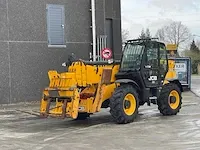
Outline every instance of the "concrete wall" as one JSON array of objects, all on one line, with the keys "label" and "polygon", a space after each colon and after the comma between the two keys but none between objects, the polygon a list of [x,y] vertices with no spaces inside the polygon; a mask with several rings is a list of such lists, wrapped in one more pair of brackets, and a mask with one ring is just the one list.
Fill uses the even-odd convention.
[{"label": "concrete wall", "polygon": [[[55,69],[59,71],[63,71],[66,69],[60,66],[67,58],[68,54],[73,52],[79,57],[83,59],[89,59],[89,52],[92,52],[92,48],[91,44],[92,40],[91,19],[90,4],[90,0],[79,0],[75,2],[71,0],[0,0],[0,67],[1,71],[0,78],[0,94],[1,96],[0,103],[8,103],[23,102],[35,100],[40,100],[43,88],[48,86],[48,78],[47,73],[49,69]],[[46,4],[61,4],[65,6],[65,16],[66,26],[65,30],[66,40],[66,48],[48,48],[47,38],[46,15]],[[104,34],[105,16],[113,18],[115,21],[113,29],[115,32],[114,46],[116,50],[116,55],[119,55],[120,51],[120,44],[121,37],[115,37],[121,34],[119,33],[121,24],[120,19],[119,0],[115,0],[111,5],[113,8],[112,13],[106,11],[105,7],[109,0],[97,0],[97,34]]]}]

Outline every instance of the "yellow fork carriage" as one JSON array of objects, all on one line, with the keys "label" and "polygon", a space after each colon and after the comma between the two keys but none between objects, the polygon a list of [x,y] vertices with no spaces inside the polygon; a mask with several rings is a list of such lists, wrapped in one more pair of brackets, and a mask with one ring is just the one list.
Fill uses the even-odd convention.
[{"label": "yellow fork carriage", "polygon": [[[80,61],[76,61],[71,64],[68,69],[68,72],[60,73],[60,74],[56,71],[52,70],[48,72],[50,82],[49,87],[44,89],[43,93],[43,97],[41,101],[41,109],[40,107],[41,116],[45,117],[49,116],[59,116],[63,118],[68,117],[75,119],[79,116],[86,116],[93,113],[98,112],[102,106],[108,107],[106,100],[110,98],[116,86],[114,82],[115,80],[115,75],[118,71],[119,67],[119,63],[110,64],[103,62],[96,62],[96,63]],[[54,102],[56,106],[51,107],[52,102]]]}]

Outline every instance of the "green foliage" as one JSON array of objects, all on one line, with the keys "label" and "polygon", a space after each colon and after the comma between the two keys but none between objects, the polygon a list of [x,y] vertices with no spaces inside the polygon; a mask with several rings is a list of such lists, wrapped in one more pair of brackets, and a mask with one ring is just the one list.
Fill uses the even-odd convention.
[{"label": "green foliage", "polygon": [[193,40],[190,46],[190,51],[197,53],[199,53],[200,51],[198,47],[196,45],[195,41]]},{"label": "green foliage", "polygon": [[192,72],[193,74],[197,74],[198,72],[198,68],[197,70],[198,65],[200,62],[200,51],[198,47],[196,45],[194,40],[193,40],[190,46],[190,49],[189,50],[185,50],[185,56],[187,56],[191,58],[192,68]]}]

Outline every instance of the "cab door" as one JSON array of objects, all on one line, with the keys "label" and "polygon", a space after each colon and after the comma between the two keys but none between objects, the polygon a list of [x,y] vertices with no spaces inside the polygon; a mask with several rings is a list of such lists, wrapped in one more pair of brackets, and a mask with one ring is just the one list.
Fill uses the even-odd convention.
[{"label": "cab door", "polygon": [[159,43],[157,42],[150,42],[146,43],[144,56],[143,59],[142,67],[141,72],[142,70],[142,75],[144,83],[147,88],[156,87],[160,86],[161,80],[159,64],[160,57],[159,56]]}]

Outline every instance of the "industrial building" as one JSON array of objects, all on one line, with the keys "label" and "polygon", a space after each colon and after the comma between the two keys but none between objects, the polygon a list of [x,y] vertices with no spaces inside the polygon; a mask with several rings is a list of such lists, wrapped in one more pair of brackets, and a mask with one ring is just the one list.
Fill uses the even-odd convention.
[{"label": "industrial building", "polygon": [[0,77],[0,94],[1,96],[0,103],[3,104],[22,102],[36,101],[41,99],[42,91],[44,87],[48,86],[48,70],[54,70],[63,71],[67,68],[62,67],[61,64],[66,61],[69,54],[74,53],[77,57],[88,60],[91,56],[93,60],[100,60],[99,51],[103,48],[107,47],[112,49],[114,59],[119,59],[121,52],[121,15],[120,0],[57,0],[59,1],[51,0],[0,0],[0,65],[1,72]]}]

